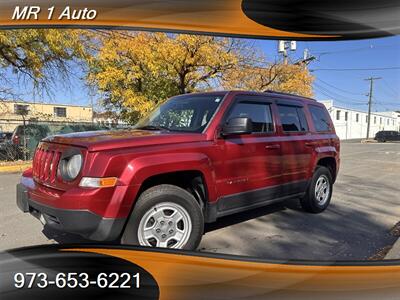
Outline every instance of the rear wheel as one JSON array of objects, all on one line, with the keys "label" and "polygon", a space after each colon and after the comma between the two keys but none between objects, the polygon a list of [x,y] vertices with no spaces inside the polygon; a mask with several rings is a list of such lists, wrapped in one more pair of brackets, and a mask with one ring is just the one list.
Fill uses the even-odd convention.
[{"label": "rear wheel", "polygon": [[329,169],[323,166],[318,166],[315,171],[310,183],[310,184],[304,197],[300,199],[301,206],[305,211],[313,213],[319,213],[325,210],[329,205],[331,198],[332,194],[333,184],[332,175]]},{"label": "rear wheel", "polygon": [[158,185],[143,192],[140,196],[129,219],[121,240],[122,244],[130,244],[154,247],[172,248],[179,249],[196,249],[202,237],[204,225],[203,215],[199,204],[193,196],[185,190],[173,185]]}]

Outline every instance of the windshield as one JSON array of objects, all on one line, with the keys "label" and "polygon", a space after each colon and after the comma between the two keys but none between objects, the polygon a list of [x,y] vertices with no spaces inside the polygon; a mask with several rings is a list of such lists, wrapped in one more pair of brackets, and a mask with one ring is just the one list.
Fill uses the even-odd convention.
[{"label": "windshield", "polygon": [[224,95],[217,95],[185,95],[172,98],[157,108],[151,113],[140,121],[135,127],[136,129],[153,130],[163,130],[189,132],[202,132],[209,122],[220,104]]}]

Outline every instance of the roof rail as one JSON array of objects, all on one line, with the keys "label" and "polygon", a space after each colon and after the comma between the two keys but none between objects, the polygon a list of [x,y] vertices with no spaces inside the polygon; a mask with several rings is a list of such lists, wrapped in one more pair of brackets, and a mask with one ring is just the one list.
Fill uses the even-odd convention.
[{"label": "roof rail", "polygon": [[304,98],[307,99],[314,101],[316,101],[315,99],[308,97],[302,96],[297,94],[282,92],[270,90],[264,90],[263,92],[267,93],[271,93],[285,95],[291,96]]}]

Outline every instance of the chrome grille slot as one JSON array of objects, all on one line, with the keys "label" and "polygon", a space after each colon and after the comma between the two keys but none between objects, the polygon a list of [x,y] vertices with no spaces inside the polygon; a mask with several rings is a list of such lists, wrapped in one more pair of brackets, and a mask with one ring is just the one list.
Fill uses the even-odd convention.
[{"label": "chrome grille slot", "polygon": [[36,181],[49,184],[50,183],[54,183],[57,175],[57,170],[59,161],[61,156],[61,152],[55,150],[44,148],[41,144],[37,149],[34,156],[33,163],[33,175]]}]

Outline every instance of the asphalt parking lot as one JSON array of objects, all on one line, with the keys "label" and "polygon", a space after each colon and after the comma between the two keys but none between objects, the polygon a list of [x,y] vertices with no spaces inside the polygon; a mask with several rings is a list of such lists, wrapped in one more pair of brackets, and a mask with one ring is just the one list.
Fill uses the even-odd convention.
[{"label": "asphalt parking lot", "polygon": [[[339,176],[335,185],[331,204],[327,211],[318,215],[309,214],[302,211],[297,201],[292,201],[223,218],[217,222],[206,226],[206,232],[199,248],[200,251],[242,255],[272,259],[353,260],[361,260],[368,259],[382,247],[392,244],[397,238],[390,234],[390,230],[400,219],[400,143],[366,144],[346,142],[342,144],[341,158],[342,162]],[[77,236],[59,232],[43,227],[38,220],[19,211],[15,204],[15,186],[19,179],[20,174],[0,174],[0,250],[32,245],[51,243],[89,242]]]}]

